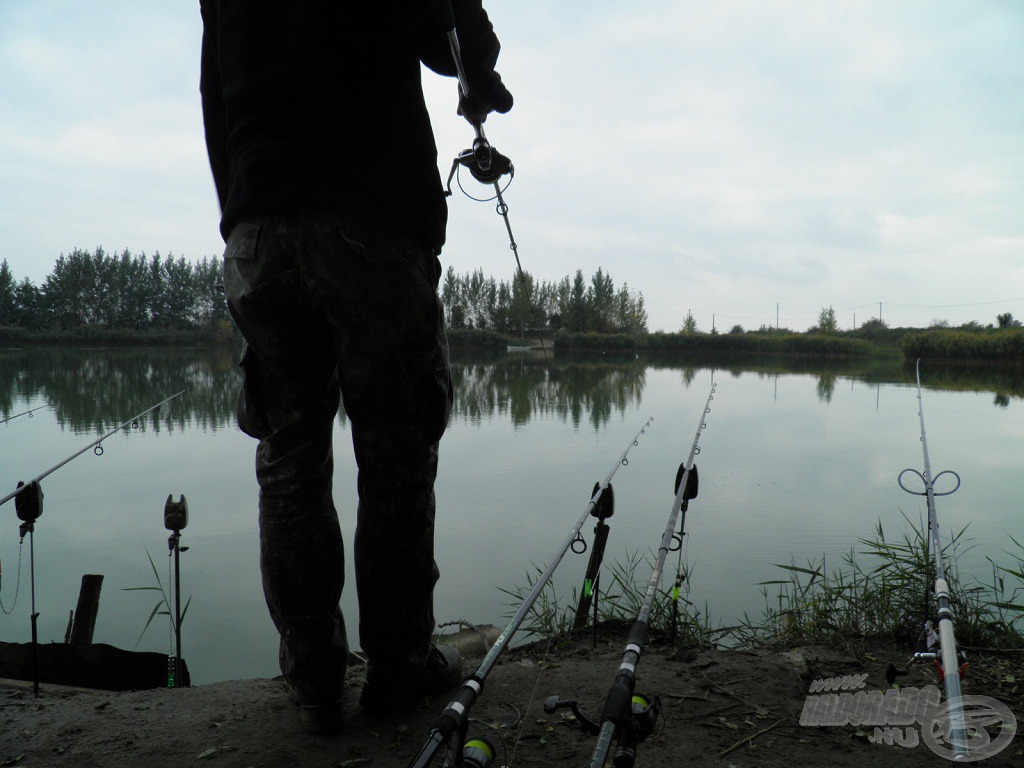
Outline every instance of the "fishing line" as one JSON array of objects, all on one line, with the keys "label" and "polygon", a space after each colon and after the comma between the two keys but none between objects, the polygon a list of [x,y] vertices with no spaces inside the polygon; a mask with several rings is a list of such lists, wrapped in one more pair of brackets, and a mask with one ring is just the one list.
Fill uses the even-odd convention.
[{"label": "fishing line", "polygon": [[[459,165],[456,160],[456,167],[455,180],[460,190],[465,197],[475,202],[479,202],[484,203],[493,201],[498,199],[498,195],[485,198],[479,198],[474,196],[463,187],[461,180],[461,175],[458,171]],[[502,189],[501,192],[507,191],[514,177],[514,167],[510,166],[509,180]],[[449,186],[448,195],[451,195]]]}]

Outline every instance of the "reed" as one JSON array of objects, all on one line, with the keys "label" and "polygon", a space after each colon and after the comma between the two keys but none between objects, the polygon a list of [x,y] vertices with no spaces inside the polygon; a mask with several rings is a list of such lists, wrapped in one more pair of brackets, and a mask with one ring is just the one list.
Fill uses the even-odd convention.
[{"label": "reed", "polygon": [[[904,514],[901,530],[889,535],[878,520],[872,533],[832,564],[824,554],[799,566],[796,561],[776,565],[783,577],[758,583],[763,604],[760,615],[746,615],[732,625],[713,624],[708,604],[699,607],[690,599],[690,572],[684,573],[677,632],[685,645],[783,649],[806,644],[824,645],[852,653],[862,653],[870,641],[889,640],[911,645],[918,639],[926,618],[933,618],[934,604],[931,593],[935,573],[928,552],[927,526],[923,520],[913,521]],[[1013,547],[1001,554],[1011,560],[1005,565],[988,556],[991,572],[984,577],[962,574],[957,561],[975,546],[965,527],[954,532],[944,547],[958,636],[964,645],[991,648],[1024,648],[1024,544],[1008,535]],[[652,553],[627,552],[624,558],[606,565],[598,607],[598,623],[617,624],[632,620],[641,604],[652,563]],[[531,638],[569,639],[578,595],[575,589],[564,598],[550,581],[522,627]],[[650,615],[652,635],[667,637],[671,629],[672,597],[670,590],[658,590]],[[501,589],[517,606],[533,586],[536,576],[528,574],[526,588]]]}]

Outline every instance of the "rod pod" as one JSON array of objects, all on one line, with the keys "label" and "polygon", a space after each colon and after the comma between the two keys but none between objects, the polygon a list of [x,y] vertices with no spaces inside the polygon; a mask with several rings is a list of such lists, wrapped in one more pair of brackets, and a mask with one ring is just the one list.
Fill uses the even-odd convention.
[{"label": "rod pod", "polygon": [[[600,503],[590,513],[598,519],[594,529],[593,544],[577,606],[572,631],[578,631],[586,626],[591,605],[593,606],[593,645],[596,646],[600,581],[600,570],[610,530],[605,520],[614,514],[614,488],[609,484],[606,491],[601,497]],[[597,493],[600,484],[595,484],[592,496]]]},{"label": "rod pod", "polygon": [[177,502],[173,502],[173,495],[168,495],[163,511],[165,528],[173,532],[168,540],[169,558],[173,555],[175,607],[173,617],[168,616],[172,623],[172,628],[175,641],[174,654],[168,661],[168,688],[182,687],[182,658],[181,635],[182,614],[181,610],[180,553],[187,551],[188,547],[180,547],[181,530],[188,525],[188,507],[186,498],[183,494]]},{"label": "rod pod", "polygon": [[672,611],[670,644],[674,647],[676,642],[679,607],[679,603],[683,582],[685,577],[682,570],[682,547],[685,534],[685,522],[689,501],[697,497],[699,485],[699,476],[697,464],[692,463],[688,474],[684,464],[680,464],[675,481],[675,491],[678,495],[684,476],[687,484],[683,490],[679,530],[673,537],[673,549],[679,551],[679,560],[677,566],[676,578],[672,590]]},{"label": "rod pod", "polygon": [[39,614],[36,609],[34,554],[34,522],[41,516],[43,508],[43,492],[38,481],[34,480],[27,484],[19,482],[15,498],[16,516],[23,521],[19,530],[22,541],[27,533],[29,540],[30,586],[31,608],[30,620],[31,628],[31,655],[33,682],[33,696],[38,698],[40,690],[38,655],[38,632],[37,628]]}]

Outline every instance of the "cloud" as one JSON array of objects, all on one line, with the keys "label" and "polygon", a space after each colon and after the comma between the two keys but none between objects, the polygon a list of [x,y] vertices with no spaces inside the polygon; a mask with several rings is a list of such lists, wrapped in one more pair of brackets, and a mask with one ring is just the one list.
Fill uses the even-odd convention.
[{"label": "cloud", "polygon": [[[772,317],[776,302],[795,311],[781,323],[798,329],[813,324],[821,307],[852,308],[883,302],[909,304],[901,321],[925,325],[948,304],[970,305],[950,312],[952,323],[993,315],[989,301],[1024,296],[1020,268],[1024,238],[1024,58],[1024,7],[1014,3],[867,2],[844,4],[783,0],[767,4],[657,0],[640,4],[490,0],[487,7],[504,45],[498,68],[517,99],[513,112],[488,119],[487,135],[516,165],[516,179],[505,195],[524,268],[544,281],[601,268],[645,296],[653,327],[678,328],[688,306],[717,317]],[[99,244],[200,256],[218,252],[217,209],[204,151],[198,97],[199,16],[197,7],[101,0],[85,10],[68,0],[0,4],[0,175],[0,240],[16,273],[42,277],[60,251]],[[508,277],[514,268],[503,224],[491,204],[468,202],[456,189],[444,261],[457,269]],[[424,73],[444,178],[452,158],[472,141],[471,128],[455,114],[455,83]],[[1005,309],[1024,315],[1024,303]]]}]

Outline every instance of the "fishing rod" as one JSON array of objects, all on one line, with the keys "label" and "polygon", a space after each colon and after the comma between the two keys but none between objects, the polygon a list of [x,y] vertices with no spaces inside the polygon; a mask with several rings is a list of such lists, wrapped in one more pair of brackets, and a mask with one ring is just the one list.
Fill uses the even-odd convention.
[{"label": "fishing rod", "polygon": [[31,632],[32,642],[33,693],[35,697],[39,697],[38,641],[37,622],[39,615],[36,609],[34,543],[34,533],[35,523],[42,514],[44,496],[40,481],[67,464],[91,448],[97,456],[103,455],[102,442],[126,426],[138,427],[139,419],[183,394],[185,389],[150,407],[122,423],[99,439],[92,442],[35,477],[27,483],[19,481],[17,489],[0,499],[0,506],[14,498],[17,516],[22,522],[20,528],[19,561],[17,581],[19,585],[22,557],[21,553],[26,533],[29,537],[30,553]]},{"label": "fishing rod", "polygon": [[[517,267],[516,274],[527,301],[531,319],[536,320],[537,313],[533,305],[530,288],[521,264],[518,248],[508,215],[508,206],[503,196],[515,175],[515,169],[510,159],[499,152],[490,143],[485,134],[481,119],[465,114],[474,129],[475,137],[471,147],[462,151],[454,158],[446,183],[446,196],[452,196],[452,182],[454,177],[465,195],[479,202],[497,200],[496,211],[503,220]],[[431,0],[434,11],[448,39],[458,78],[461,101],[469,99],[471,92],[462,57],[453,9],[450,0]],[[461,167],[466,168],[475,179],[482,184],[494,186],[494,197],[489,199],[472,198],[462,187],[458,172]],[[551,367],[543,337],[538,336],[550,372]],[[508,181],[503,189],[500,181],[507,175]]]},{"label": "fishing rod", "polygon": [[[464,681],[431,729],[423,746],[408,768],[427,768],[444,746],[450,746],[448,759],[445,765],[457,768],[466,765],[483,768],[493,759],[493,748],[484,740],[467,741],[469,712],[481,694],[486,679],[559,565],[567,550],[573,547],[575,552],[581,554],[587,546],[579,533],[586,520],[599,507],[603,494],[611,488],[611,481],[618,468],[628,464],[627,455],[652,422],[652,417],[643,426],[626,447],[603,481],[598,483],[583,513],[529,593],[472,675]],[[453,743],[452,736],[459,736]],[[577,547],[583,542],[583,550]]]},{"label": "fishing rod", "polygon": [[17,489],[0,499],[0,506],[19,495],[25,493],[30,493],[29,488],[38,485],[40,481],[92,448],[97,456],[103,454],[102,442],[130,424],[133,428],[137,428],[139,419],[152,411],[157,410],[163,405],[185,393],[184,389],[170,397],[150,407],[122,423],[103,436],[87,445],[38,475],[27,483],[19,483]]},{"label": "fishing rod", "polygon": [[584,731],[599,736],[591,759],[590,768],[604,768],[613,743],[618,745],[613,759],[615,768],[631,768],[635,761],[637,745],[654,732],[661,709],[660,698],[635,693],[636,667],[640,660],[647,634],[650,614],[668,553],[675,550],[678,544],[678,535],[675,531],[677,517],[694,488],[690,480],[694,468],[693,459],[700,452],[699,442],[717,385],[713,382],[698,425],[688,458],[680,467],[675,480],[675,496],[661,541],[657,561],[647,586],[644,601],[627,637],[627,642],[616,678],[607,695],[599,724],[583,716],[575,701],[562,700],[556,695],[549,697],[544,706],[545,713],[552,714],[559,708],[570,707]]},{"label": "fishing rod", "polygon": [[[908,675],[910,663],[928,659],[935,664],[945,688],[949,718],[949,732],[954,761],[966,758],[968,753],[966,723],[962,702],[961,675],[966,672],[967,664],[958,662],[966,657],[957,651],[949,585],[946,579],[944,558],[940,540],[935,497],[950,495],[960,488],[960,477],[955,471],[945,470],[932,476],[924,420],[919,358],[916,364],[917,399],[919,404],[920,440],[922,444],[924,467],[923,473],[913,468],[904,469],[898,477],[898,483],[903,490],[914,495],[926,496],[929,543],[935,571],[934,591],[936,604],[937,632],[930,620],[926,620],[924,630],[926,652],[914,653],[905,669],[899,670],[890,662],[886,672],[887,681],[892,684],[897,676]],[[947,474],[956,481],[953,489],[941,492],[934,491],[935,481]],[[923,484],[923,492],[905,486],[903,479],[908,473],[917,476]]]},{"label": "fishing rod", "polygon": [[13,416],[7,417],[1,420],[0,419],[0,424],[4,424],[9,422],[21,416],[28,415],[29,418],[33,418],[33,412],[48,407],[44,405],[45,406],[38,406],[34,408],[24,411]]}]

